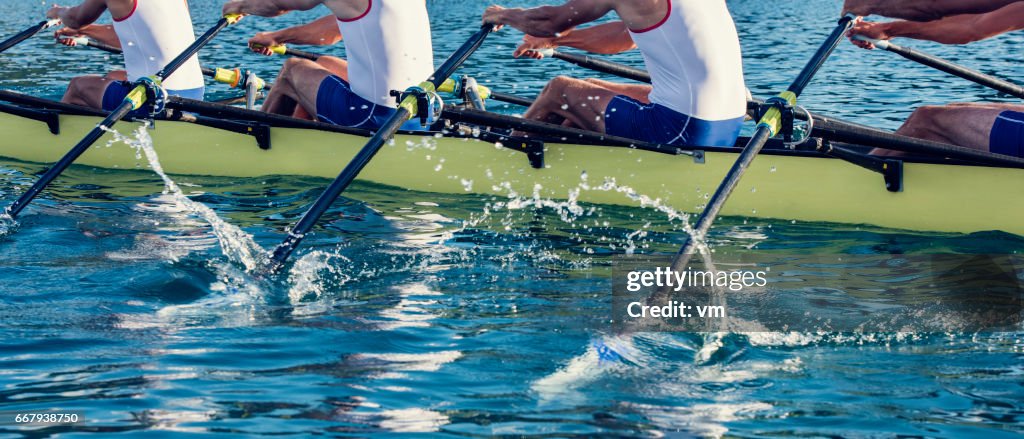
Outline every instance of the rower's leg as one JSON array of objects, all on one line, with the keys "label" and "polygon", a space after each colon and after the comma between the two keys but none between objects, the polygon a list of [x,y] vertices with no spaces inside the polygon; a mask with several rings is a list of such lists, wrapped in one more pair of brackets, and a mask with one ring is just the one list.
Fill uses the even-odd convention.
[{"label": "rower's leg", "polygon": [[[347,62],[343,59],[331,56],[321,56],[318,60],[314,61],[318,64],[329,70],[333,74],[341,78],[347,82],[348,80]],[[309,120],[315,120],[317,115],[308,113],[302,106],[296,105],[295,106],[292,117]]]},{"label": "rower's leg", "polygon": [[115,71],[103,76],[97,75],[88,75],[76,77],[71,80],[61,102],[71,104],[85,106],[98,109],[102,109],[103,97],[107,87],[112,82],[126,80],[127,78],[124,71]]},{"label": "rower's leg", "polygon": [[523,116],[528,119],[552,122],[574,127],[593,131],[604,132],[604,113],[611,99],[620,93],[586,81],[563,76],[558,76],[550,81],[534,103]]},{"label": "rower's leg", "polygon": [[285,63],[271,90],[268,94],[262,107],[263,111],[276,114],[293,115],[297,104],[310,115],[316,115],[316,99],[320,84],[324,79],[332,74],[330,70],[315,62],[308,60],[296,58],[288,58]]},{"label": "rower's leg", "polygon": [[629,84],[619,83],[593,78],[589,78],[584,80],[591,84],[610,90],[615,91],[617,94],[626,96],[637,100],[645,104],[650,104],[649,95],[653,89],[652,86],[645,84]]},{"label": "rower's leg", "polygon": [[[918,108],[895,133],[916,138],[946,143],[984,151],[988,151],[992,129],[996,119],[1005,110],[1024,111],[1024,106],[979,104],[957,104],[944,106],[926,106]],[[871,152],[876,155],[895,156],[905,155],[900,152],[881,149],[877,149]]]}]

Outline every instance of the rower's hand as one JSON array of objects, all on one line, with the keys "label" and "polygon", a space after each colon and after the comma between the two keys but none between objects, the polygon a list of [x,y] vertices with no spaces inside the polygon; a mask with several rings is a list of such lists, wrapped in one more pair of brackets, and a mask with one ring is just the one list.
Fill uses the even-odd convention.
[{"label": "rower's hand", "polygon": [[877,40],[888,40],[892,38],[888,33],[888,27],[887,23],[880,23],[865,21],[859,19],[847,35],[851,42],[859,47],[866,49],[874,49],[875,45],[869,42],[854,39],[855,36],[860,35]]},{"label": "rower's hand", "polygon": [[61,28],[54,33],[55,37],[60,44],[71,47],[77,46],[77,43],[74,38],[83,37],[87,36],[79,30],[68,28]]},{"label": "rower's hand", "polygon": [[260,32],[253,36],[248,42],[249,47],[253,52],[268,56],[274,55],[270,48],[282,44],[277,40],[275,32]]},{"label": "rower's hand", "polygon": [[483,24],[495,24],[495,31],[500,30],[504,25],[504,12],[506,8],[496,5],[492,5],[486,9],[483,15]]},{"label": "rower's hand", "polygon": [[537,37],[525,34],[523,39],[512,55],[516,58],[524,57],[536,59],[543,59],[544,55],[538,51],[545,49],[555,49],[559,47],[554,38]]}]

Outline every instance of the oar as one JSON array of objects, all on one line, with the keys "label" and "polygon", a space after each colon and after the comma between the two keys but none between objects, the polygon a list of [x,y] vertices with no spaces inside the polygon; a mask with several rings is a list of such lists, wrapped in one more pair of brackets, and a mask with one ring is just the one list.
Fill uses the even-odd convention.
[{"label": "oar", "polygon": [[[289,48],[283,44],[282,45],[270,46],[270,51],[275,54],[292,56],[309,60],[314,61],[318,60],[322,55]],[[254,43],[253,48],[260,48],[264,46]]]},{"label": "oar", "polygon": [[[273,86],[260,78],[253,75],[253,81],[250,85],[250,76],[238,69],[213,68],[201,67],[201,71],[203,75],[211,78],[218,82],[226,84],[234,88],[255,88],[258,90],[268,90]],[[74,40],[77,46],[82,46],[94,48],[103,51],[114,54],[123,54],[123,50],[113,46],[98,42],[87,37],[62,37],[63,40]]]},{"label": "oar", "polygon": [[153,77],[136,81],[134,88],[125,98],[123,102],[56,163],[30,188],[17,200],[5,210],[5,214],[11,218],[15,218],[35,197],[51,183],[108,130],[132,111],[143,106],[147,98],[147,82],[154,82],[158,85],[184,64],[228,25],[236,22],[241,19],[241,15],[229,15],[219,20],[217,24],[200,37]]},{"label": "oar", "polygon": [[0,43],[0,52],[3,52],[12,47],[30,38],[42,30],[61,24],[59,19],[49,19],[40,22],[30,27]]},{"label": "oar", "polygon": [[[755,131],[698,219],[691,234],[674,259],[671,269],[678,271],[684,270],[696,248],[696,243],[703,239],[720,212],[728,198],[734,190],[751,163],[770,138],[782,130],[783,116],[779,107],[773,107],[760,118]],[[840,20],[837,26],[807,64],[787,90],[774,99],[782,105],[795,105],[797,99],[841,41],[853,24],[854,16],[848,15]]]},{"label": "oar", "polygon": [[605,60],[586,55],[582,55],[560,52],[553,49],[544,49],[536,51],[540,54],[567,62],[585,68],[645,83],[651,83],[651,78],[649,73],[644,70]]},{"label": "oar", "polygon": [[360,172],[392,136],[398,132],[401,126],[419,112],[429,110],[424,108],[419,108],[417,101],[427,93],[432,93],[451,76],[466,59],[481,46],[485,39],[494,30],[494,24],[485,24],[444,63],[429,79],[418,86],[410,88],[395,113],[377,132],[308,210],[284,240],[274,251],[269,271],[276,271],[289,257],[334,201],[355,179]]},{"label": "oar", "polygon": [[861,35],[855,35],[855,39],[868,42],[881,49],[895,53],[907,59],[959,77],[1010,95],[1024,99],[1024,87],[996,77],[965,67],[943,59],[911,48],[903,47],[889,41],[872,39]]}]

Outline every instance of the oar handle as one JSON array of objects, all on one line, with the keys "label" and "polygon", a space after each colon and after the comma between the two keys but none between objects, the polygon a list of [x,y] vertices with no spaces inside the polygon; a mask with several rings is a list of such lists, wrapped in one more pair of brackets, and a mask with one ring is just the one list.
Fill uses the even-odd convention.
[{"label": "oar handle", "polygon": [[[438,92],[457,94],[461,94],[462,82],[453,78],[449,78],[437,88]],[[485,86],[477,84],[476,89],[481,98],[485,100],[490,99],[493,94],[492,90]]]},{"label": "oar handle", "polygon": [[212,75],[206,75],[211,77],[217,82],[223,83],[235,88],[247,88],[251,85],[257,90],[261,90],[267,87],[267,82],[255,75],[248,75],[239,68],[232,69],[218,68],[211,71]]},{"label": "oar handle", "polygon": [[[268,47],[267,48],[274,54],[281,55],[286,55],[315,61],[319,59],[321,55],[295,49],[289,48],[287,45],[281,44]],[[251,47],[258,49],[266,47],[259,44],[252,44]]]},{"label": "oar handle", "polygon": [[887,40],[883,40],[875,39],[862,35],[854,35],[853,39],[870,43],[879,49],[888,50],[891,48],[899,47]]}]

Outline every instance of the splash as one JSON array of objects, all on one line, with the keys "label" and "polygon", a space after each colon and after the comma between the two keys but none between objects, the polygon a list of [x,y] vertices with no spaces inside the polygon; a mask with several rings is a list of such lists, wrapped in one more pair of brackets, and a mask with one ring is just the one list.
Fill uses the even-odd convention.
[{"label": "splash", "polygon": [[319,302],[326,292],[350,282],[352,278],[339,267],[350,266],[353,262],[348,258],[338,253],[331,253],[320,251],[314,251],[304,255],[294,263],[289,272],[288,282],[291,286],[287,295],[292,305],[297,306],[308,300]]},{"label": "splash", "polygon": [[0,214],[0,239],[4,238],[14,233],[17,228],[18,222],[7,213],[2,213],[4,214]]},{"label": "splash", "polygon": [[210,208],[189,198],[184,194],[180,188],[164,171],[147,130],[148,125],[143,125],[134,131],[134,138],[125,136],[114,130],[106,130],[113,135],[113,140],[123,142],[136,150],[137,158],[145,157],[153,171],[163,180],[165,185],[164,194],[172,196],[174,201],[189,212],[201,218],[210,225],[214,234],[217,238],[223,253],[232,261],[245,267],[247,272],[252,272],[264,266],[269,257],[268,253],[253,240],[252,236],[235,226],[223,220]]}]

